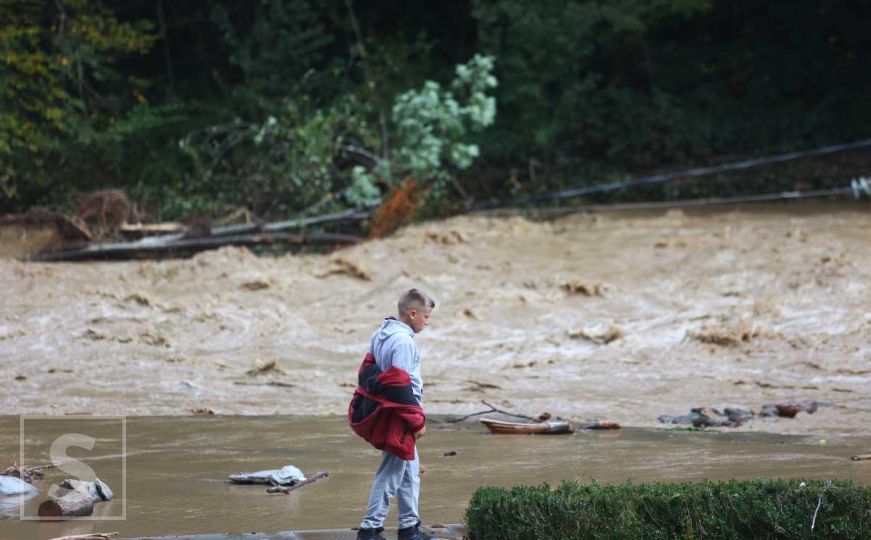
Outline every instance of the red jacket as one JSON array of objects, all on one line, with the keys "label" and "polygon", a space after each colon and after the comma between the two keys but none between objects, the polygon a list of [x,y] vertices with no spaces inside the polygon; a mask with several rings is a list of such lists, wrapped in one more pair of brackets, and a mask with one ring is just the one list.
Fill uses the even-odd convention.
[{"label": "red jacket", "polygon": [[425,426],[425,415],[413,394],[410,378],[406,371],[394,366],[383,372],[378,367],[372,354],[368,352],[358,372],[358,386],[349,405],[348,418],[352,430],[379,450],[384,450],[406,460],[413,460],[415,452],[415,440],[413,434]]}]

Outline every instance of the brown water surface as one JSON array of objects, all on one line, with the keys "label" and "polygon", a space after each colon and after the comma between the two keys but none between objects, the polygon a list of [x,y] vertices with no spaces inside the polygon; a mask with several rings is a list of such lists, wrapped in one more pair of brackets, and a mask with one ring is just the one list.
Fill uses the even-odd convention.
[{"label": "brown water surface", "polygon": [[[46,539],[66,534],[118,531],[124,536],[165,535],[187,533],[268,531],[349,527],[358,525],[380,454],[350,432],[344,419],[335,417],[185,417],[132,417],[127,420],[127,470],[125,487],[120,474],[121,460],[115,451],[117,423],[110,421],[68,419],[68,431],[91,434],[99,440],[92,451],[76,455],[114,488],[116,500],[98,505],[98,516],[120,516],[126,500],[126,521],[45,523],[0,520],[0,540]],[[851,462],[849,456],[871,449],[870,436],[797,436],[739,432],[706,433],[632,429],[609,432],[586,432],[560,436],[492,436],[476,423],[439,427],[434,423],[419,447],[423,466],[421,510],[426,523],[460,523],[471,493],[481,485],[556,484],[565,479],[598,479],[605,482],[668,480],[736,479],[788,477],[853,479],[863,483],[871,482],[870,462]],[[226,483],[227,474],[280,467],[291,463],[309,473],[326,468],[331,477],[287,495],[266,495],[262,486],[239,486]],[[47,462],[51,429],[24,429],[28,463]],[[0,416],[0,456],[17,456],[19,445],[19,419]],[[39,495],[24,507],[30,514],[45,497],[47,486],[65,476],[59,471],[50,469]],[[17,519],[17,510],[8,508],[4,511]],[[387,524],[395,524],[395,509]]]},{"label": "brown water surface", "polygon": [[420,335],[428,413],[461,414],[481,409],[480,399],[532,415],[545,411],[574,419],[607,418],[632,426],[654,426],[660,414],[685,414],[691,407],[733,403],[758,410],[763,404],[784,399],[818,399],[838,405],[792,421],[752,422],[740,429],[793,433],[869,433],[871,402],[871,213],[867,205],[798,204],[625,214],[575,215],[543,223],[516,217],[462,217],[408,227],[392,237],[326,255],[255,256],[245,249],[228,248],[200,254],[190,260],[40,264],[0,259],[3,299],[0,311],[0,378],[8,386],[0,395],[0,413],[175,415],[212,411],[218,414],[340,414],[346,409],[360,361],[381,318],[392,314],[398,293],[413,286],[426,288],[438,301],[430,329]]}]

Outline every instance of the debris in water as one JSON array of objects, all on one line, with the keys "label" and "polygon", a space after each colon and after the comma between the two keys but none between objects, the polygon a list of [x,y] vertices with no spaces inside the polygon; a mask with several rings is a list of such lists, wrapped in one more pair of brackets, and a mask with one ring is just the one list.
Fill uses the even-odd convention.
[{"label": "debris in water", "polygon": [[0,496],[25,495],[35,493],[38,491],[36,488],[23,480],[14,476],[0,476]]},{"label": "debris in water", "polygon": [[439,231],[435,230],[433,231],[428,231],[425,233],[428,240],[445,245],[450,245],[467,242],[460,232],[454,230],[446,231]]},{"label": "debris in water", "polygon": [[851,457],[852,462],[853,461],[858,461],[871,460],[871,454],[864,454],[862,455],[855,455]]},{"label": "debris in water", "polygon": [[583,329],[571,330],[567,332],[568,337],[575,339],[585,339],[597,344],[608,344],[622,337],[622,331],[618,328],[612,325],[605,326],[601,325],[589,327]]},{"label": "debris in water", "polygon": [[821,407],[834,406],[829,402],[822,402],[814,400],[805,400],[800,402],[796,401],[786,401],[763,405],[762,409],[758,415],[762,417],[779,417],[794,418],[798,412],[805,412],[809,414],[813,414]]},{"label": "debris in water", "polygon": [[[329,475],[328,471],[321,471],[308,478],[306,478],[290,486],[284,487],[272,487],[267,489],[267,493],[273,494],[277,493],[288,494],[288,493],[311,483],[313,483],[323,478],[327,478]],[[423,474],[423,470],[421,470],[421,474]]]},{"label": "debris in water", "polygon": [[731,324],[727,323],[705,323],[698,332],[689,331],[686,335],[687,337],[703,343],[707,343],[725,346],[735,346],[749,342],[753,339],[761,335],[759,330],[750,326],[747,322],[742,320],[741,322]]},{"label": "debris in water", "polygon": [[148,297],[140,293],[134,293],[125,297],[124,300],[126,302],[131,302],[139,305],[144,307],[147,306],[151,306],[152,304]]},{"label": "debris in water", "polygon": [[17,381],[23,381],[27,379],[28,378],[24,375],[18,374],[20,375],[17,375],[13,378]]},{"label": "debris in water", "polygon": [[450,457],[458,455],[458,452],[452,450],[452,451],[445,452],[443,455],[445,457]]},{"label": "debris in water", "polygon": [[291,486],[305,481],[306,477],[300,469],[292,465],[287,465],[279,469],[264,470],[253,472],[242,472],[228,476],[228,480],[233,483],[242,484],[264,484],[284,486]]},{"label": "debris in water", "polygon": [[559,286],[569,294],[576,295],[580,295],[588,297],[599,296],[603,296],[605,288],[603,284],[599,283],[593,283],[577,280],[568,280]]},{"label": "debris in water", "polygon": [[568,421],[551,421],[531,423],[511,422],[497,420],[489,418],[481,418],[480,420],[493,434],[569,434],[573,432]]},{"label": "debris in water", "polygon": [[323,278],[335,274],[341,274],[367,281],[372,279],[372,273],[368,270],[355,263],[348,260],[342,257],[338,257],[331,260],[326,271],[318,276]]},{"label": "debris in water", "polygon": [[758,414],[751,410],[740,406],[733,406],[725,407],[722,411],[716,408],[702,407],[692,409],[689,414],[681,416],[662,415],[658,418],[659,422],[668,424],[691,425],[696,428],[711,427],[737,427],[757,416],[762,417],[781,417],[794,418],[797,413],[802,411],[811,414],[817,411],[819,407],[832,406],[832,403],[812,400],[805,400],[800,402],[792,401],[787,401],[764,405]]},{"label": "debris in water", "polygon": [[470,308],[466,308],[463,310],[463,314],[467,317],[474,320],[481,320],[481,317]]},{"label": "debris in water", "polygon": [[482,391],[486,389],[501,389],[501,387],[495,384],[470,380],[466,382],[468,382],[476,386],[474,386],[469,388],[470,391]]},{"label": "debris in water", "polygon": [[0,471],[0,477],[13,477],[18,478],[26,482],[31,484],[35,481],[44,479],[44,469],[54,466],[44,466],[32,467],[11,465]]},{"label": "debris in water", "polygon": [[590,421],[588,422],[584,422],[579,425],[579,429],[590,430],[614,430],[622,428],[619,423],[612,421]]},{"label": "debris in water", "polygon": [[241,287],[249,291],[257,291],[269,288],[270,287],[270,283],[264,280],[257,279],[259,280],[254,280],[243,283]]},{"label": "debris in water", "polygon": [[277,366],[277,362],[274,360],[267,361],[257,360],[254,367],[246,372],[247,376],[248,375],[254,376],[271,372],[274,373],[283,373],[283,371]]},{"label": "debris in water", "polygon": [[141,342],[147,345],[158,347],[170,347],[170,345],[166,338],[161,335],[154,335],[144,330],[139,336]]},{"label": "debris in water", "polygon": [[199,408],[191,409],[192,414],[197,415],[203,415],[208,416],[215,415],[215,413],[213,409],[202,407],[204,408]]}]

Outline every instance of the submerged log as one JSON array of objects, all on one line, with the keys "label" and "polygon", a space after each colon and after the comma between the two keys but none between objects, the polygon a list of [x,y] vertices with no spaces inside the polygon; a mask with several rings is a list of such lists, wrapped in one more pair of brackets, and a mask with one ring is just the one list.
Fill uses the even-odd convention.
[{"label": "submerged log", "polygon": [[856,461],[871,460],[871,454],[864,454],[862,455],[856,455],[851,457],[851,460]]},{"label": "submerged log", "polygon": [[93,513],[94,503],[93,499],[89,494],[73,490],[62,496],[54,500],[49,500],[42,503],[38,508],[37,512],[40,517],[55,518],[88,516]]}]

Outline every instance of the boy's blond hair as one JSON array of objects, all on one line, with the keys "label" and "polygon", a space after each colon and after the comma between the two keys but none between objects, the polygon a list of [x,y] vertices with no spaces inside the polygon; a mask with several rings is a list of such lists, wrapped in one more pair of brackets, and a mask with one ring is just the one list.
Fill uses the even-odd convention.
[{"label": "boy's blond hair", "polygon": [[413,288],[404,293],[400,298],[398,302],[398,312],[400,316],[407,313],[412,309],[421,310],[425,307],[432,309],[435,307],[435,301],[428,295],[419,289]]}]

